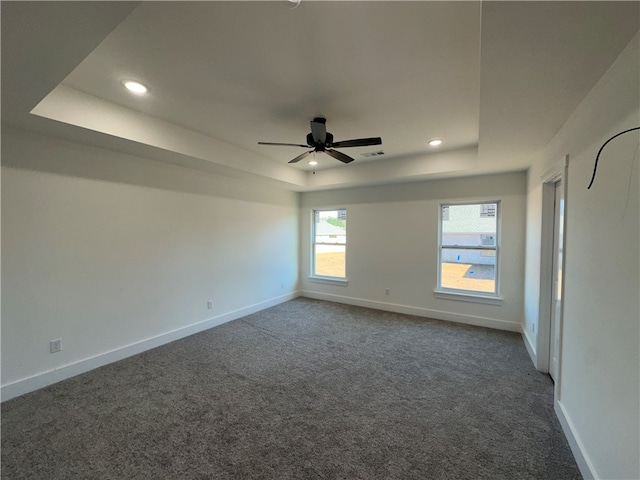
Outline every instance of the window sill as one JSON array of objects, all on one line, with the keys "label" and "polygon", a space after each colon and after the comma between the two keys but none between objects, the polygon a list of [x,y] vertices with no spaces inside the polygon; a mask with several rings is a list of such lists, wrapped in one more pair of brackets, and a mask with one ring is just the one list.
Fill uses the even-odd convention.
[{"label": "window sill", "polygon": [[348,280],[344,279],[329,277],[314,276],[310,276],[309,279],[310,282],[317,283],[325,284],[329,285],[346,286],[348,285]]},{"label": "window sill", "polygon": [[503,298],[496,296],[491,296],[471,293],[440,290],[434,290],[434,294],[436,298],[477,303],[495,305],[503,305]]}]

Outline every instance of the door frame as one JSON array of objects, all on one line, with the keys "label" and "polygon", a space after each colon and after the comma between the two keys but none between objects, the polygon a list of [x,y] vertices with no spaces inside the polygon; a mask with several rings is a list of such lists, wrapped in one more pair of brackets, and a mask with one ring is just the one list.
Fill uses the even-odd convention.
[{"label": "door frame", "polygon": [[[565,154],[563,158],[541,176],[542,184],[542,208],[541,231],[540,264],[539,306],[538,313],[538,327],[536,341],[536,368],[540,371],[548,373],[550,366],[550,346],[553,341],[551,327],[551,315],[553,299],[552,293],[554,274],[553,261],[554,247],[555,206],[556,182],[562,181],[564,200],[564,233],[561,247],[563,251],[562,260],[562,270],[565,271],[566,258],[567,216],[568,168],[569,156]],[[558,348],[558,369],[556,381],[556,398],[559,391],[562,366],[562,327],[564,312],[564,301],[562,301]],[[561,281],[561,287],[564,300],[564,282],[567,274],[563,274]]]}]

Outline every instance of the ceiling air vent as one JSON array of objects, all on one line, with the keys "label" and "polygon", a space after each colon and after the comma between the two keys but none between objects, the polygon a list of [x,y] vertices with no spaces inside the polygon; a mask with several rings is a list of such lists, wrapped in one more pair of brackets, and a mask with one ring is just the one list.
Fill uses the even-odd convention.
[{"label": "ceiling air vent", "polygon": [[375,157],[384,155],[384,152],[382,151],[377,151],[375,152],[371,152],[363,153],[362,156],[367,157]]}]

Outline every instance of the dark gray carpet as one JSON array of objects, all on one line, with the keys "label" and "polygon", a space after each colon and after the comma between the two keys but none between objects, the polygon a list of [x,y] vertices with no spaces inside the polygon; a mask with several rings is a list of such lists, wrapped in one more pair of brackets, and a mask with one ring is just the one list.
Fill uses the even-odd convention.
[{"label": "dark gray carpet", "polygon": [[301,298],[102,368],[2,404],[2,478],[21,479],[226,479],[577,479],[580,475],[552,408],[552,383],[548,377],[535,371],[518,334],[473,327]]}]

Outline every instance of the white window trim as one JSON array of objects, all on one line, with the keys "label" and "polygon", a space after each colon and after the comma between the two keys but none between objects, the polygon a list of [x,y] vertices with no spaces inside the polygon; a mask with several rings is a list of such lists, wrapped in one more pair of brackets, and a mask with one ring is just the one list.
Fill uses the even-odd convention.
[{"label": "white window trim", "polygon": [[335,208],[315,208],[311,209],[311,219],[310,264],[310,271],[309,280],[316,283],[332,285],[344,286],[348,285],[348,280],[346,275],[347,269],[347,240],[343,243],[333,243],[330,245],[344,245],[345,249],[345,277],[337,277],[318,275],[315,274],[315,245],[322,244],[324,243],[315,243],[315,216],[316,212],[332,211],[347,210],[346,207],[337,207]]},{"label": "white window trim", "polygon": [[436,298],[461,301],[476,303],[496,305],[503,305],[503,298],[496,295],[482,295],[475,291],[464,290],[446,289],[443,288],[434,290],[434,295]]},{"label": "white window trim", "polygon": [[332,277],[312,275],[309,277],[309,281],[315,283],[331,285],[342,286],[348,286],[348,279],[344,278],[336,277]]},{"label": "white window trim", "polygon": [[[449,201],[441,201],[438,205],[438,250],[437,286],[433,293],[436,298],[465,301],[469,302],[499,305],[503,304],[503,299],[500,294],[501,235],[502,211],[502,204],[501,199],[489,199],[487,200]],[[471,290],[455,289],[441,286],[442,232],[442,210],[445,206],[468,205],[482,204],[483,203],[496,203],[496,244],[495,249],[496,255],[495,275],[496,273],[495,286],[495,292],[487,292]]]}]

